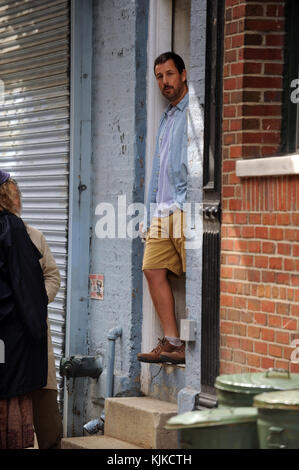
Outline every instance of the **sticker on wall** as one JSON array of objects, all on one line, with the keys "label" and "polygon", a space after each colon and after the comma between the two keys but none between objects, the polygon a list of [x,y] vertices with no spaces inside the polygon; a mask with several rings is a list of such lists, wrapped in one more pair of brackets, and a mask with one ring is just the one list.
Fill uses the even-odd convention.
[{"label": "sticker on wall", "polygon": [[89,275],[90,281],[90,295],[91,299],[103,300],[104,292],[104,275],[100,274],[91,274]]}]

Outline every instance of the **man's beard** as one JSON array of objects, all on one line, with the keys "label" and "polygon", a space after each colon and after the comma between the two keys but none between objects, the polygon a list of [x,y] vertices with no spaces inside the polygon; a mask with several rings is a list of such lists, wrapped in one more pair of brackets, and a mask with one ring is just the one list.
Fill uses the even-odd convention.
[{"label": "man's beard", "polygon": [[[174,101],[181,95],[183,90],[183,86],[179,88],[175,89],[175,88],[171,86],[168,86],[163,88],[163,92],[162,93],[165,98],[167,98],[170,102]],[[166,91],[171,90],[171,94],[166,93],[168,92]]]}]

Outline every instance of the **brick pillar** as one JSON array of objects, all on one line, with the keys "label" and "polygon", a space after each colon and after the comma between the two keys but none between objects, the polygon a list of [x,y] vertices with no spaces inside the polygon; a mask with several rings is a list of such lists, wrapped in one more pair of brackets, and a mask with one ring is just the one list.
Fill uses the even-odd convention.
[{"label": "brick pillar", "polygon": [[[298,217],[299,199],[298,176],[238,179],[235,172],[236,160],[244,158],[261,158],[277,155],[280,150],[281,136],[285,22],[283,0],[264,1],[238,0],[226,0],[224,60],[222,199],[223,215],[221,269],[221,373],[233,373],[265,369],[269,367],[289,367],[291,354],[294,349],[290,343],[298,337],[299,297],[299,242]],[[299,370],[298,365],[292,364],[291,370]]]}]

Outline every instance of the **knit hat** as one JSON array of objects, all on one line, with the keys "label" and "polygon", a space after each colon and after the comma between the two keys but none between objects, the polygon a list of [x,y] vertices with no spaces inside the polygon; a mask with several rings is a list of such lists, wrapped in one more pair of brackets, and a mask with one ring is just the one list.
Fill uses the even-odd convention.
[{"label": "knit hat", "polygon": [[4,183],[10,178],[10,174],[4,171],[0,170],[0,185]]}]

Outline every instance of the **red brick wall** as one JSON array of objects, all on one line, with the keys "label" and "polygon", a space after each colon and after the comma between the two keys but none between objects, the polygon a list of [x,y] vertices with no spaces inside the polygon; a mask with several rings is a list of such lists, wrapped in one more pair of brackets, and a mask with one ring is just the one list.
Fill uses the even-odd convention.
[{"label": "red brick wall", "polygon": [[221,373],[235,373],[276,367],[299,371],[299,365],[290,364],[290,356],[294,348],[290,345],[293,339],[298,338],[299,292],[299,178],[295,176],[252,178],[239,179],[235,172],[236,159],[245,158],[261,158],[277,154],[280,148],[282,112],[282,98],[284,51],[284,1],[238,0],[226,0],[224,60],[222,198],[223,216],[222,227],[221,280]]}]

